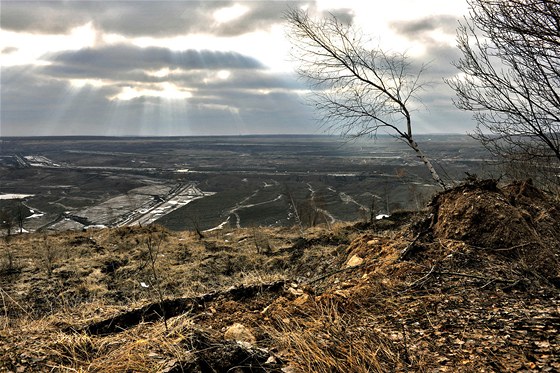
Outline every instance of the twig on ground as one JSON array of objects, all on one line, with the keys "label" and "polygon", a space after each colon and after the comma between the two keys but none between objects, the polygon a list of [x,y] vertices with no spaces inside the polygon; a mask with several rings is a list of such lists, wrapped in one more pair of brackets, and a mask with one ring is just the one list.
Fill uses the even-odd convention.
[{"label": "twig on ground", "polygon": [[475,275],[462,273],[455,272],[441,271],[436,271],[438,272],[434,272],[434,274],[439,275],[446,275],[457,276],[461,277],[472,278],[486,281],[490,281],[506,283],[513,283],[517,281],[515,280],[510,280],[499,278],[493,278]]},{"label": "twig on ground", "polygon": [[[504,248],[491,248],[478,246],[470,245],[469,243],[468,247],[473,249],[480,250],[496,252],[504,251],[508,251],[528,246],[533,244],[540,245],[541,245],[541,243],[537,241],[532,241],[528,242],[513,246]],[[446,241],[456,242],[461,243],[465,243],[464,241],[453,239],[446,239]],[[443,246],[443,245],[439,239],[441,245]]]},{"label": "twig on ground", "polygon": [[406,248],[402,250],[398,257],[397,261],[402,261],[406,259],[410,252],[414,247],[414,246],[422,234],[426,232],[425,231],[421,231],[423,232],[418,233],[413,240],[408,244]]},{"label": "twig on ground", "polygon": [[7,308],[6,303],[4,297],[5,296],[13,303],[19,308],[27,315],[29,315],[29,312],[16,301],[4,290],[0,287],[0,294],[2,298],[2,302],[4,306],[4,309],[7,316]]},{"label": "twig on ground", "polygon": [[433,273],[437,265],[437,264],[433,266],[432,266],[428,273],[419,279],[413,282],[408,288],[412,288],[426,279]]},{"label": "twig on ground", "polygon": [[529,242],[513,246],[505,248],[500,248],[496,249],[479,247],[474,247],[473,245],[473,248],[484,250],[499,252],[500,251],[508,251],[524,247],[534,244],[541,245],[539,242],[535,241],[530,241],[532,242]]},{"label": "twig on ground", "polygon": [[483,288],[493,283],[498,282],[502,283],[513,284],[509,286],[513,286],[521,280],[511,280],[500,278],[493,278],[476,275],[456,272],[442,271],[434,271],[438,263],[434,264],[428,272],[423,276],[409,285],[405,291],[415,287],[420,284],[424,281],[429,277],[433,275],[446,275],[464,277],[477,279],[487,281],[482,287]]}]

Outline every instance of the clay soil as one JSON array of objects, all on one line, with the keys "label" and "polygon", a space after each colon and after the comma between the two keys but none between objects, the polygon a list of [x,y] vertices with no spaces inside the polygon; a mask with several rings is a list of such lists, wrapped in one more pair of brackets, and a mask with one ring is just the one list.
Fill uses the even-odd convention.
[{"label": "clay soil", "polygon": [[21,372],[401,372],[531,372],[560,370],[560,205],[555,198],[525,182],[500,187],[492,180],[469,182],[435,196],[427,210],[419,213],[400,212],[377,222],[298,229],[251,228],[212,232],[199,237],[192,232],[170,232],[157,226],[14,236],[0,243],[0,371]]}]

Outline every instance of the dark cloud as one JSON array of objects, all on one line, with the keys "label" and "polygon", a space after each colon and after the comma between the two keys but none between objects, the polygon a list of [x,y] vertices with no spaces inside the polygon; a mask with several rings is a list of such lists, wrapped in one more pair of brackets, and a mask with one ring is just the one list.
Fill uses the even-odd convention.
[{"label": "dark cloud", "polygon": [[443,43],[433,42],[431,43],[425,43],[425,53],[412,57],[409,56],[409,62],[411,63],[410,70],[412,72],[418,71],[424,66],[423,78],[427,81],[440,81],[444,78],[447,78],[455,75],[459,71],[452,63],[460,58],[460,51],[456,47]]},{"label": "dark cloud", "polygon": [[[1,79],[1,87],[2,107],[0,121],[2,125],[2,136],[19,135],[52,135],[74,127],[83,129],[82,121],[95,119],[102,121],[106,111],[107,103],[106,97],[117,92],[114,87],[105,88],[93,91],[90,87],[80,91],[73,91],[66,82],[60,80],[45,78],[37,75],[32,71],[19,68],[3,68]],[[88,115],[91,119],[83,117]]]},{"label": "dark cloud", "polygon": [[[175,1],[145,1],[137,0],[115,1],[47,1],[3,0],[0,21],[3,29],[41,33],[65,33],[75,27],[91,21],[97,28],[109,33],[115,33],[130,36],[171,36],[195,32],[234,36],[269,27],[282,21],[283,13],[289,6],[298,7],[302,5],[312,3],[312,1]],[[229,7],[235,4],[241,4],[249,9],[241,18],[219,25],[213,18],[214,11]]]},{"label": "dark cloud", "polygon": [[436,15],[416,20],[398,21],[391,23],[391,27],[397,32],[411,39],[423,38],[426,33],[437,30],[441,31],[448,34],[455,34],[458,23],[457,18],[447,15]]},{"label": "dark cloud", "polygon": [[[272,74],[264,70],[232,70],[229,79],[215,79],[205,83],[203,78],[211,76],[202,71],[180,74],[174,78],[159,78],[163,80],[170,80],[179,86],[193,86],[193,98],[168,102],[156,97],[141,97],[127,101],[108,100],[119,92],[123,82],[115,81],[113,85],[97,88],[86,85],[80,89],[72,86],[64,80],[46,76],[41,69],[4,68],[1,77],[2,110],[0,120],[2,124],[1,136],[20,135],[188,135],[270,133],[321,133],[313,118],[313,108],[304,104],[294,90],[301,88],[295,78],[289,75]],[[427,86],[418,96],[423,105],[412,113],[416,132],[461,132],[472,126],[469,113],[457,113],[450,100],[453,94],[437,74],[428,74],[425,78],[436,77],[435,84]],[[269,94],[264,94],[259,90],[267,90]]]},{"label": "dark cloud", "polygon": [[428,59],[428,73],[437,75],[440,79],[453,76],[459,72],[453,64],[453,62],[458,60],[461,55],[458,48],[444,44],[433,44],[427,46],[425,57]]},{"label": "dark cloud", "polygon": [[91,20],[91,14],[93,3],[83,2],[45,1],[3,0],[1,5],[3,10],[0,13],[0,24],[2,29],[16,31],[43,33],[64,33],[74,27],[82,25]]},{"label": "dark cloud", "polygon": [[[113,81],[115,85],[129,85],[153,83],[171,82],[179,86],[208,90],[241,89],[264,90],[285,90],[304,89],[303,85],[290,74],[273,73],[265,69],[258,60],[233,52],[201,51],[190,50],[177,52],[162,48],[143,48],[127,45],[121,45],[94,49],[90,48],[76,51],[69,51],[58,54],[48,59],[50,65],[36,68],[36,71],[45,77],[61,79],[99,79]],[[170,73],[156,77],[153,72],[166,68]],[[227,70],[229,75],[226,79],[218,75],[219,70]]]},{"label": "dark cloud", "polygon": [[106,32],[111,32],[131,36],[170,36],[194,32],[204,32],[211,22],[211,18],[214,11],[222,7],[231,5],[232,1],[110,1],[105,3],[103,12],[94,14],[93,18],[96,26]]},{"label": "dark cloud", "polygon": [[158,70],[163,68],[193,70],[203,69],[208,70],[235,69],[263,69],[264,67],[258,60],[235,52],[229,52],[202,50],[173,51],[165,48],[153,47],[142,48],[130,45],[114,45],[97,48],[88,48],[75,51],[65,51],[46,59],[53,63],[42,70],[47,74],[60,77],[103,78],[115,76],[119,74],[132,72],[140,70]]},{"label": "dark cloud", "polygon": [[222,24],[214,24],[211,31],[217,35],[226,36],[235,36],[249,31],[260,30],[266,30],[275,24],[284,22],[284,15],[287,10],[291,8],[298,8],[304,5],[314,4],[314,1],[307,1],[294,0],[290,1],[271,1],[235,2],[248,7],[250,10],[240,17],[230,22]]},{"label": "dark cloud", "polygon": [[449,45],[433,41],[424,43],[426,50],[424,54],[410,58],[411,66],[411,71],[419,71],[423,64],[425,68],[420,80],[426,84],[415,96],[419,108],[413,114],[417,132],[435,133],[439,132],[452,133],[461,133],[472,126],[470,119],[470,114],[458,111],[453,104],[452,99],[455,95],[454,91],[445,83],[444,79],[453,77],[458,71],[452,62],[459,58],[460,53],[458,49]]},{"label": "dark cloud", "polygon": [[[232,71],[231,76],[226,79],[213,79],[203,85],[204,89],[212,90],[217,89],[221,90],[234,88],[239,89],[260,90],[264,90],[268,91],[273,90],[301,90],[306,89],[305,85],[291,74],[272,73],[265,71],[247,71],[240,70],[238,71]],[[192,78],[188,83],[195,84]],[[196,80],[199,82],[202,80],[198,79]]]},{"label": "dark cloud", "polygon": [[426,66],[423,76],[423,80],[429,83],[429,87],[435,87],[435,90],[430,90],[429,94],[424,94],[421,96],[429,98],[431,94],[437,91],[445,91],[447,95],[447,104],[452,107],[450,96],[453,94],[443,82],[443,79],[452,77],[457,73],[457,69],[453,66],[453,62],[459,59],[460,55],[460,51],[454,46],[436,39],[430,33],[434,31],[438,31],[451,36],[455,35],[458,22],[455,17],[446,15],[438,15],[416,20],[406,21],[400,21],[391,23],[391,27],[398,33],[412,40],[418,41],[426,48],[424,53],[420,56],[411,58],[412,66],[412,70],[418,71],[422,65]]},{"label": "dark cloud", "polygon": [[86,1],[2,1],[2,13],[0,17],[2,28],[10,30],[40,33],[66,33],[71,29],[89,22],[107,32],[129,35],[174,35],[184,33],[194,29],[201,25],[207,24],[213,10],[230,4],[231,1]]}]

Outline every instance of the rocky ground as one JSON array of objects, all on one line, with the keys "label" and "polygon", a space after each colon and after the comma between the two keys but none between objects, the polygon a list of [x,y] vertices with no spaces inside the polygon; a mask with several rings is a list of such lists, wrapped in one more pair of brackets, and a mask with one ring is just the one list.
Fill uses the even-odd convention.
[{"label": "rocky ground", "polygon": [[400,212],[377,222],[298,229],[255,228],[212,232],[201,237],[191,232],[173,233],[156,226],[43,235],[39,233],[11,237],[0,244],[0,371],[27,372],[49,371],[136,372],[335,372],[444,371],[457,372],[560,371],[560,202],[524,181],[499,188],[494,181],[471,181],[436,196],[423,213]]}]

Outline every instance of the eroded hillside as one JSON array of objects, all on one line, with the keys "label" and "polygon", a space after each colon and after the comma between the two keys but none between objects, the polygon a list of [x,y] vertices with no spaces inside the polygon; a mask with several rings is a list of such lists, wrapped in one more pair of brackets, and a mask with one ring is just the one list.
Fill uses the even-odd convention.
[{"label": "eroded hillside", "polygon": [[200,238],[191,232],[170,232],[156,226],[59,233],[46,236],[38,233],[13,237],[1,243],[0,370],[21,372],[52,371],[133,372],[263,372],[480,371],[558,371],[560,367],[560,292],[560,205],[557,200],[526,182],[498,188],[493,181],[472,181],[436,196],[425,213],[397,213],[381,221],[312,229],[256,228],[211,232]]}]

